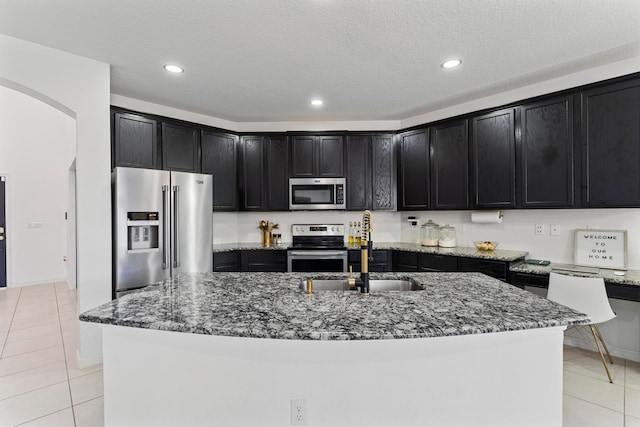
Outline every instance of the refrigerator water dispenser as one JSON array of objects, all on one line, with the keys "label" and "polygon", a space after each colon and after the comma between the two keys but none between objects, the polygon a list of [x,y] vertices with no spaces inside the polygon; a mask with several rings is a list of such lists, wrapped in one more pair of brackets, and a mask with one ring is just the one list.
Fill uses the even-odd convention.
[{"label": "refrigerator water dispenser", "polygon": [[127,216],[128,238],[128,251],[156,249],[159,249],[158,240],[159,225],[158,216],[158,212],[128,212]]}]

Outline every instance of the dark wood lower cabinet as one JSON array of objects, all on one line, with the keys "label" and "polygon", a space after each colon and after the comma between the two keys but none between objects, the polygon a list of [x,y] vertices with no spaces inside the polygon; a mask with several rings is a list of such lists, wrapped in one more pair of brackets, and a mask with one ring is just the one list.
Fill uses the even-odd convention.
[{"label": "dark wood lower cabinet", "polygon": [[224,252],[213,252],[213,272],[236,272],[240,270],[239,259],[240,251],[226,251]]},{"label": "dark wood lower cabinet", "polygon": [[242,250],[240,257],[241,271],[248,272],[287,272],[287,250]]},{"label": "dark wood lower cabinet", "polygon": [[392,271],[397,272],[413,272],[418,271],[418,253],[409,251],[393,251],[392,256]]},{"label": "dark wood lower cabinet", "polygon": [[[607,282],[605,279],[605,285],[608,297],[611,298],[640,302],[640,286]],[[509,279],[509,283],[522,288],[528,286],[542,288],[548,288],[549,276],[546,274],[536,274],[516,272],[511,272]]]},{"label": "dark wood lower cabinet", "polygon": [[458,271],[465,272],[479,272],[498,279],[505,281],[508,279],[509,266],[509,262],[505,261],[498,261],[470,258],[464,258],[460,257],[458,264]]},{"label": "dark wood lower cabinet", "polygon": [[[373,259],[369,261],[369,272],[387,272],[392,271],[391,258],[391,251],[387,250],[377,250],[373,249]],[[352,267],[353,272],[361,272],[361,254],[360,250],[349,250],[348,255],[348,265]]]},{"label": "dark wood lower cabinet", "polygon": [[418,271],[440,271],[453,272],[458,271],[458,257],[454,256],[433,254],[420,253],[418,259]]}]

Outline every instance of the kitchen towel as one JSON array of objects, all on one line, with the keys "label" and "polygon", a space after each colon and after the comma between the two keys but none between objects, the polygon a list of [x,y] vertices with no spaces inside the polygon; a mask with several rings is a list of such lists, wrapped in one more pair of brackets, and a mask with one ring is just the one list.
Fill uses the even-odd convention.
[{"label": "kitchen towel", "polygon": [[502,211],[499,210],[495,211],[473,211],[471,214],[471,223],[501,223],[503,216]]}]

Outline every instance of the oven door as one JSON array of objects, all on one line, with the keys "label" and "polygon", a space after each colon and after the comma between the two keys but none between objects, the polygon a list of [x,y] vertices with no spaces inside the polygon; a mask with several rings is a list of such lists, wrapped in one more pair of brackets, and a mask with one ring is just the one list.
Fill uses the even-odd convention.
[{"label": "oven door", "polygon": [[288,250],[288,272],[347,272],[348,259],[346,250]]}]

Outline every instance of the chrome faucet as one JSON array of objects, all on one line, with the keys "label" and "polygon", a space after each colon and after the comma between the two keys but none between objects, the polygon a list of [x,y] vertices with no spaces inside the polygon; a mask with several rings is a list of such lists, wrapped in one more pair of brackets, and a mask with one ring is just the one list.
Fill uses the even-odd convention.
[{"label": "chrome faucet", "polygon": [[372,229],[371,224],[371,213],[369,210],[365,210],[362,217],[361,232],[361,271],[360,278],[356,279],[352,277],[352,271],[350,266],[350,272],[349,283],[351,287],[358,287],[361,294],[368,295],[369,293],[369,261],[372,260],[372,254],[373,246],[371,238],[371,233]]}]

